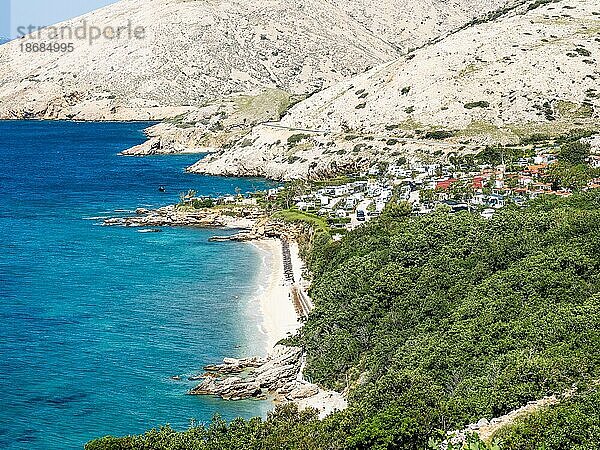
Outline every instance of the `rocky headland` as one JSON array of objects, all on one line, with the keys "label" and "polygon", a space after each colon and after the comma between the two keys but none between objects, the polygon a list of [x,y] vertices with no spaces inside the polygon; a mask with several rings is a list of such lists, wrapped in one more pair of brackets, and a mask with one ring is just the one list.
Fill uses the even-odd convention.
[{"label": "rocky headland", "polygon": [[103,226],[120,226],[141,228],[164,227],[185,227],[253,229],[261,219],[265,219],[265,214],[259,207],[214,208],[202,208],[198,209],[173,205],[169,205],[153,210],[138,208],[135,216],[108,218],[103,221]]},{"label": "rocky headland", "polygon": [[194,153],[212,152],[232,146],[250,132],[255,125],[267,121],[280,120],[290,107],[301,98],[294,96],[283,90],[274,88],[267,88],[245,93],[236,93],[217,100],[208,102],[202,107],[152,126],[145,130],[148,140],[141,144],[120,153],[125,156],[144,156],[156,154]]},{"label": "rocky headland", "polygon": [[[199,208],[185,207],[178,205],[170,205],[156,209],[137,208],[135,216],[114,217],[103,219],[102,226],[118,226],[145,229],[158,229],[162,227],[191,227],[217,229],[236,229],[237,233],[230,235],[215,235],[209,240],[214,241],[253,241],[263,239],[283,239],[285,248],[288,241],[293,241],[306,230],[301,225],[288,223],[280,220],[273,220],[259,206],[239,206]],[[292,272],[290,261],[286,270],[286,277]],[[289,258],[289,249],[283,256],[285,260]]]},{"label": "rocky headland", "polygon": [[304,380],[302,376],[303,360],[304,356],[301,348],[291,346],[277,345],[267,358],[225,359],[223,364],[205,366],[206,373],[198,377],[192,377],[193,380],[200,379],[200,384],[189,391],[189,395],[213,395],[226,400],[261,399],[272,397],[279,403],[286,403],[293,402],[302,407],[310,406],[318,410],[322,417],[336,410],[344,409],[347,405],[343,395],[336,392],[323,390],[318,386]]}]

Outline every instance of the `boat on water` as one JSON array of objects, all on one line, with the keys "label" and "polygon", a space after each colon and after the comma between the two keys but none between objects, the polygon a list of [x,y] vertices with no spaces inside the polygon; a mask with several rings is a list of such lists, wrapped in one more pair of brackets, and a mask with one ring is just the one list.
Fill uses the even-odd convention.
[{"label": "boat on water", "polygon": [[150,228],[148,229],[141,229],[137,231],[140,233],[155,233],[162,232],[162,230],[160,229],[154,228]]}]

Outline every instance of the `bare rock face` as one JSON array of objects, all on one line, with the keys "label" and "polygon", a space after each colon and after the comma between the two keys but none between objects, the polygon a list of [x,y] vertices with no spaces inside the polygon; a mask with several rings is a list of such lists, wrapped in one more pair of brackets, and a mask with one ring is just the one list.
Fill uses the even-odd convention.
[{"label": "bare rock face", "polygon": [[[96,120],[152,120],[174,117],[204,106],[206,102],[235,93],[271,87],[297,94],[311,93],[386,61],[395,59],[410,47],[415,47],[501,4],[506,0],[464,0],[452,3],[442,0],[429,0],[416,4],[411,0],[258,0],[194,0],[124,0],[58,26],[74,30],[84,24],[103,30],[110,26],[113,30],[129,25],[145,29],[141,38],[97,39],[92,42],[75,39],[73,52],[22,52],[19,41],[0,46],[0,118],[30,118]],[[52,42],[48,30],[33,42]]]},{"label": "bare rock face", "polygon": [[250,381],[237,377],[229,377],[222,380],[218,380],[214,378],[208,377],[199,385],[189,392],[193,395],[217,395],[223,399],[228,400],[239,400],[251,398],[257,398],[262,396],[261,386],[256,381]]},{"label": "bare rock face", "polygon": [[[224,98],[209,102],[204,106],[153,126],[145,130],[149,140],[140,145],[123,151],[121,155],[132,156],[141,156],[157,154],[169,154],[187,152],[201,153],[229,147],[249,133],[254,126],[263,122],[280,120],[282,116],[294,102],[300,99],[280,89],[272,88],[266,88],[247,93],[238,93],[230,95]],[[252,145],[251,141],[244,140],[240,143],[245,146]]]},{"label": "bare rock face", "polygon": [[[60,25],[74,29],[83,23],[103,29],[109,26],[116,28],[130,24],[145,28],[144,38],[98,39],[91,43],[75,39],[73,52],[22,53],[19,41],[0,46],[0,117],[97,120],[146,120],[173,117],[202,106],[208,101],[237,92],[245,92],[264,87],[278,87],[290,92],[311,92],[398,55],[397,49],[369,32],[342,11],[322,0],[276,1],[231,0],[227,1],[123,0],[117,3]],[[50,41],[44,31],[40,42]]]},{"label": "bare rock face", "polygon": [[344,395],[333,391],[326,391],[314,384],[304,381],[302,375],[303,353],[301,348],[277,345],[266,359],[256,358],[236,359],[226,358],[222,364],[204,367],[208,372],[201,376],[189,378],[201,381],[199,385],[189,391],[189,395],[211,395],[230,400],[236,400],[253,398],[260,399],[272,396],[279,402],[283,403],[294,402],[300,409],[311,408],[316,409],[322,418],[336,411],[345,409],[348,405]]},{"label": "bare rock face", "polygon": [[213,372],[219,374],[225,374],[240,373],[250,368],[256,368],[260,367],[268,361],[264,358],[253,357],[241,359],[227,358],[223,359],[223,364],[205,366],[204,369],[209,372]]},{"label": "bare rock face", "polygon": [[317,178],[361,168],[378,161],[395,162],[400,158],[427,160],[451,154],[471,153],[492,144],[518,144],[522,139],[536,135],[560,136],[574,130],[598,130],[600,126],[600,91],[599,84],[600,41],[597,36],[600,25],[597,3],[579,0],[560,0],[543,4],[529,0],[520,5],[458,31],[393,62],[385,63],[365,73],[331,87],[299,103],[278,123],[256,126],[247,138],[254,143],[248,147],[237,146],[211,155],[190,168],[193,173],[266,176],[278,179]]},{"label": "bare rock face", "polygon": [[[265,361],[259,358],[252,358],[240,360],[232,359],[225,359],[223,364],[204,367],[210,374],[205,374],[200,384],[188,392],[192,395],[214,395],[226,399],[241,399],[262,397],[270,392],[274,394],[279,388],[295,383],[301,368],[302,349],[298,347],[289,347],[280,345],[275,347],[273,351]],[[237,373],[248,372],[245,377],[237,376],[228,376]]]},{"label": "bare rock face", "polygon": [[296,400],[299,399],[304,399],[315,396],[320,392],[317,386],[310,384],[302,386],[298,387],[291,391],[287,396],[288,398]]},{"label": "bare rock face", "polygon": [[322,92],[296,106],[282,121],[282,125],[339,132],[346,129],[375,134],[404,134],[409,137],[417,137],[415,130],[426,132],[436,130],[461,131],[459,138],[486,137],[505,143],[513,142],[528,131],[523,129],[528,125],[540,133],[557,127],[563,129],[574,122],[596,123],[600,115],[600,98],[597,94],[600,56],[600,41],[596,40],[600,23],[597,3],[578,0],[558,0],[533,9],[530,1],[497,19],[467,28],[395,62],[386,64]]}]

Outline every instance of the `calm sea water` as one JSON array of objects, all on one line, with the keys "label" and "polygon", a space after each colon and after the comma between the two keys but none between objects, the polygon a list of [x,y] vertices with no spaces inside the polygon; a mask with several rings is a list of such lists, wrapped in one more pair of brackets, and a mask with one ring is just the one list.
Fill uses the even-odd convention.
[{"label": "calm sea water", "polygon": [[[132,229],[102,227],[89,218],[122,214],[139,206],[151,207],[176,202],[179,192],[194,189],[203,194],[224,194],[264,187],[265,181],[217,178],[185,174],[182,169],[196,160],[197,155],[133,158],[117,157],[119,151],[143,141],[142,129],[148,124],[17,122],[0,122],[0,449],[79,449],[88,439],[107,434],[132,434],[166,423],[182,430],[192,418],[207,422],[216,411],[227,419],[264,415],[271,405],[266,402],[229,402],[183,395],[194,383],[173,381],[170,376],[197,373],[204,365],[225,357],[262,353],[266,342],[259,331],[260,320],[253,303],[259,281],[260,255],[253,246],[237,243],[208,243],[215,230],[165,229],[163,233],[141,234]],[[157,192],[160,185],[167,187],[167,193]]]}]

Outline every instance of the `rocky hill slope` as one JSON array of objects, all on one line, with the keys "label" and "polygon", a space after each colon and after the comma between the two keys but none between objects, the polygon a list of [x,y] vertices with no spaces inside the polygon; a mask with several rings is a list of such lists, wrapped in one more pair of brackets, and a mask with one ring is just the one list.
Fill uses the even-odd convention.
[{"label": "rocky hill slope", "polygon": [[477,23],[393,62],[387,63],[323,91],[298,104],[277,124],[259,126],[245,139],[253,144],[215,154],[190,169],[202,173],[240,175],[265,175],[276,178],[323,176],[379,160],[391,161],[417,155],[420,159],[473,150],[485,145],[517,143],[532,136],[565,134],[574,129],[598,129],[600,122],[600,4],[587,0],[533,0],[482,23]]},{"label": "rocky hill slope", "polygon": [[[98,28],[132,26],[145,28],[143,39],[98,39],[90,44],[83,40],[74,40],[74,52],[22,52],[18,41],[0,47],[0,118],[30,118],[101,120],[157,119],[175,116],[223,96],[269,87],[296,94],[311,93],[373,66],[396,58],[409,47],[417,46],[438,35],[505,1],[463,0],[449,3],[441,0],[428,0],[415,7],[409,0],[354,0],[350,2],[338,0],[261,0],[124,0],[61,25],[74,29],[84,23]],[[47,30],[41,38],[30,42],[49,42]]]},{"label": "rocky hill slope", "polygon": [[206,102],[203,106],[178,116],[168,119],[145,130],[148,140],[142,144],[121,152],[127,156],[142,156],[156,154],[168,154],[188,152],[209,152],[222,148],[227,148],[239,141],[256,125],[266,121],[279,120],[282,116],[298,98],[280,89],[274,88],[266,88],[243,93],[237,93]]}]

